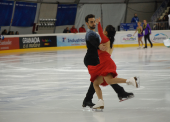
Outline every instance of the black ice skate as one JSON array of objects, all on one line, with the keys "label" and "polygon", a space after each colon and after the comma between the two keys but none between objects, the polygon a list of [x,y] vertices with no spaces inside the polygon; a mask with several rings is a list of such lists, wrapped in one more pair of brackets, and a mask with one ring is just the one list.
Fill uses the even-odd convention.
[{"label": "black ice skate", "polygon": [[96,104],[92,103],[92,100],[86,101],[88,100],[84,100],[83,103],[82,107],[90,106],[89,107],[91,108]]},{"label": "black ice skate", "polygon": [[134,97],[134,94],[133,93],[129,93],[125,92],[121,94],[118,94],[118,97],[120,101],[118,102],[120,102],[130,99]]}]

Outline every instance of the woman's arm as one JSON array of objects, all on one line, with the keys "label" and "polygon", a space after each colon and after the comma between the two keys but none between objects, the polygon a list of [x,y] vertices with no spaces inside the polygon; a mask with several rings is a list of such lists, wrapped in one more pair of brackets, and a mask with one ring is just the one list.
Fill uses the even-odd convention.
[{"label": "woman's arm", "polygon": [[109,41],[109,39],[103,34],[103,30],[101,26],[100,20],[102,19],[98,18],[96,20],[96,24],[98,24],[98,32],[101,38],[101,43],[105,43]]},{"label": "woman's arm", "polygon": [[137,31],[137,28],[136,30],[133,36],[134,36]]},{"label": "woman's arm", "polygon": [[141,29],[141,35],[143,31],[143,30],[142,26],[140,27]]},{"label": "woman's arm", "polygon": [[102,40],[101,43],[105,43],[109,41],[109,39],[103,34],[103,30],[101,26],[101,23],[99,21],[98,26],[98,32]]}]

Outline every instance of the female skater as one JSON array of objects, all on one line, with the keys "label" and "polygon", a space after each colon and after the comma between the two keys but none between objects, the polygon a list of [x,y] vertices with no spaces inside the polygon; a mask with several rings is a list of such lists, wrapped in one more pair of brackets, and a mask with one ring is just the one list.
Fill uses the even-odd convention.
[{"label": "female skater", "polygon": [[143,34],[143,30],[141,24],[141,22],[138,22],[138,26],[133,36],[134,36],[137,31],[138,31],[138,42],[139,46],[138,49],[142,48],[140,46],[140,41],[142,43],[142,47],[144,47],[143,44],[142,40]]},{"label": "female skater", "polygon": [[104,103],[101,89],[100,89],[99,85],[101,85],[105,86],[109,84],[125,83],[128,85],[132,85],[138,88],[137,78],[136,77],[132,77],[129,79],[116,78],[117,74],[116,70],[116,66],[114,62],[111,58],[112,50],[113,52],[113,47],[114,37],[116,32],[114,27],[112,25],[108,25],[103,32],[100,22],[100,18],[95,20],[98,25],[98,31],[100,36],[102,40],[101,43],[105,44],[108,47],[106,51],[104,51],[98,50],[99,60],[100,58],[100,64],[99,64],[95,66],[89,65],[88,68],[89,73],[91,76],[91,82],[93,82],[93,85],[99,100],[97,104],[94,107],[93,105],[93,109],[104,109]]}]

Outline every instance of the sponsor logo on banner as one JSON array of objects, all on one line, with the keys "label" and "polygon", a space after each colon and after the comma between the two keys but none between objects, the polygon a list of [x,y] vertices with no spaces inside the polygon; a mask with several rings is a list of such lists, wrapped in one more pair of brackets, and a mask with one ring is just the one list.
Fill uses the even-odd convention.
[{"label": "sponsor logo on banner", "polygon": [[166,34],[162,33],[157,33],[157,35],[156,33],[152,39],[151,38],[152,42],[157,43],[163,43],[163,39],[164,40],[168,39],[168,36]]},{"label": "sponsor logo on banner", "polygon": [[17,37],[13,37],[15,38],[5,38],[2,40],[0,40],[0,50],[4,50],[15,49],[19,49],[19,38]]},{"label": "sponsor logo on banner", "polygon": [[21,49],[26,48],[36,48],[40,47],[40,38],[38,37],[21,37],[20,40],[20,47]]},{"label": "sponsor logo on banner", "polygon": [[44,47],[52,47],[57,46],[56,41],[56,36],[42,36],[44,37],[40,37],[40,41],[41,45],[39,46]]},{"label": "sponsor logo on banner", "polygon": [[47,45],[50,45],[51,40],[46,39],[42,39],[42,43],[43,41],[45,46]]},{"label": "sponsor logo on banner", "polygon": [[75,46],[86,45],[85,39],[85,35],[77,35],[79,34],[75,35],[76,34],[72,35],[63,35],[65,36],[59,35],[57,37],[57,46]]},{"label": "sponsor logo on banner", "polygon": [[32,48],[47,47],[52,47],[57,46],[56,43],[56,36],[44,36],[40,37],[21,37],[20,40],[20,46],[21,50],[23,48]]},{"label": "sponsor logo on banner", "polygon": [[121,36],[121,42],[124,43],[130,43],[135,42],[136,44],[137,38],[138,37],[131,35],[133,34],[128,34],[124,36]]}]

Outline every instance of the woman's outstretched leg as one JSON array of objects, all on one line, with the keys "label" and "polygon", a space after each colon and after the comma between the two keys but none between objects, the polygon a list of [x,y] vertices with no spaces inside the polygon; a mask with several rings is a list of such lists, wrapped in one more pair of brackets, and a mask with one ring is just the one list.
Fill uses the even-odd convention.
[{"label": "woman's outstretched leg", "polygon": [[122,83],[126,83],[128,85],[132,85],[136,87],[137,89],[139,87],[137,81],[138,79],[136,77],[132,77],[129,79],[117,78],[113,78],[112,74],[110,72],[108,75],[104,77],[104,78],[108,84],[113,84]]}]

